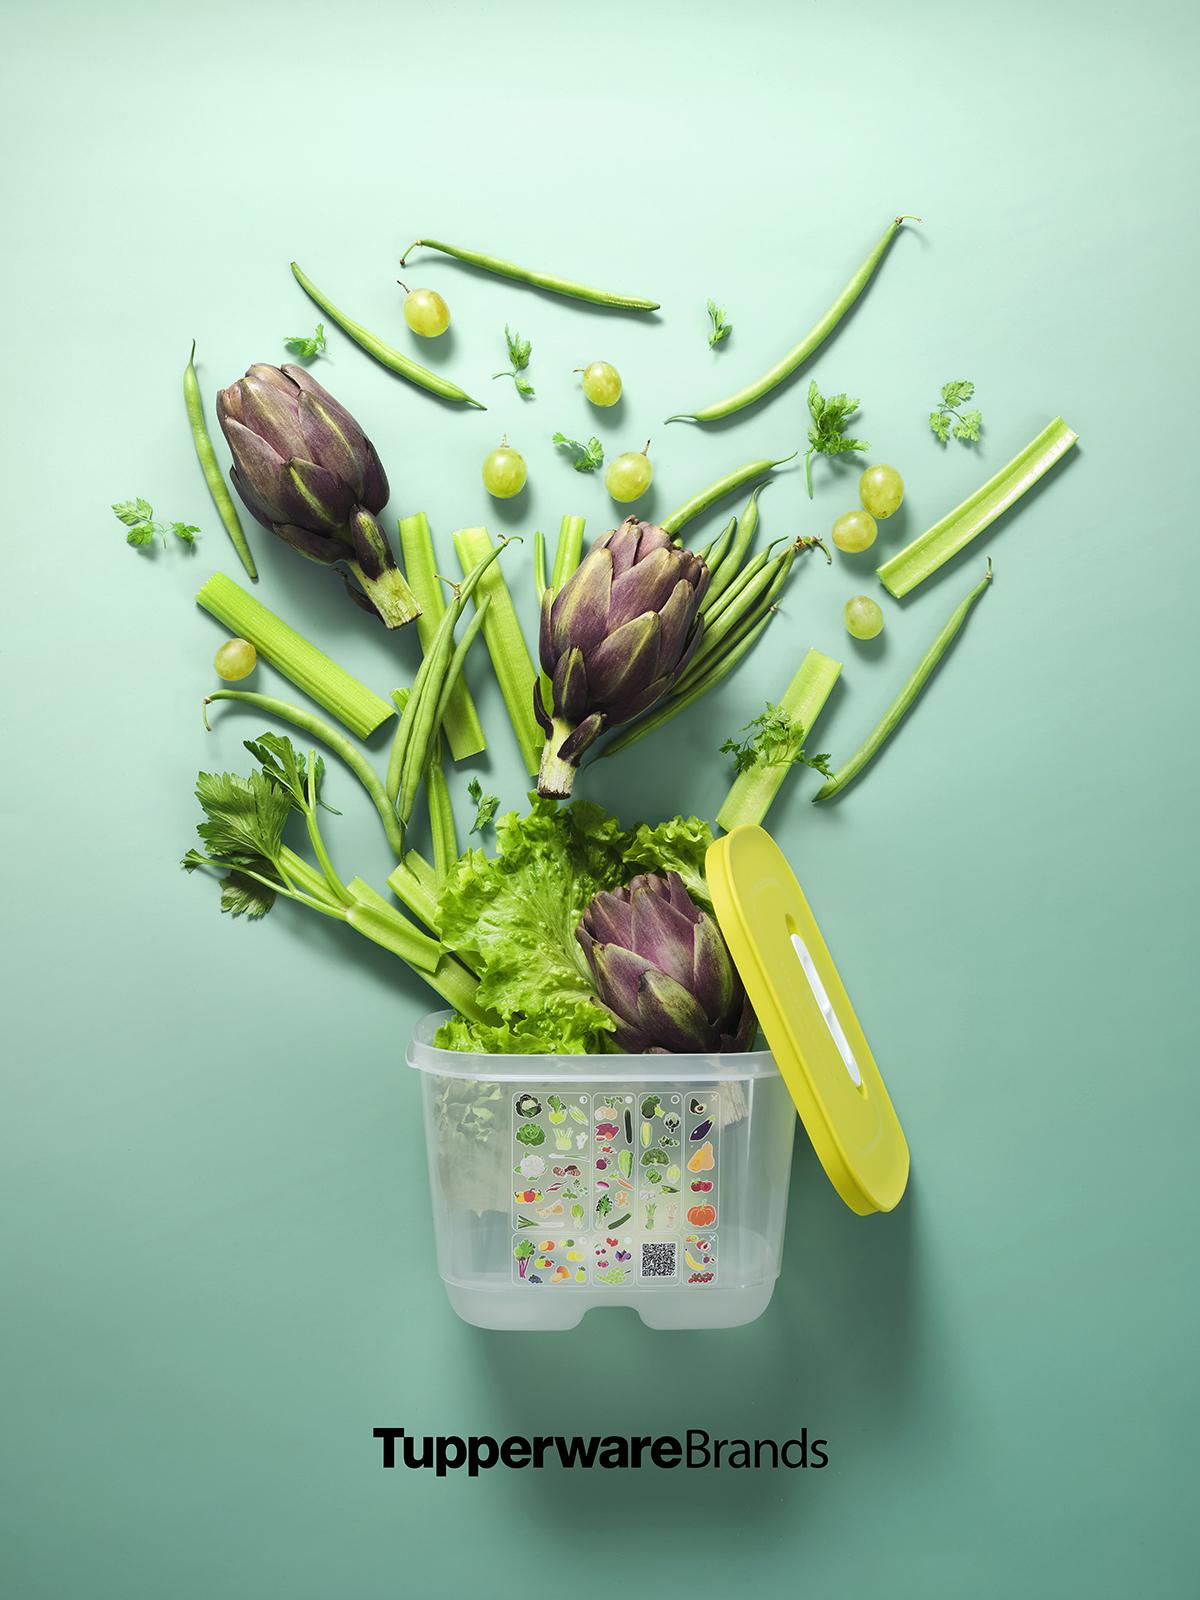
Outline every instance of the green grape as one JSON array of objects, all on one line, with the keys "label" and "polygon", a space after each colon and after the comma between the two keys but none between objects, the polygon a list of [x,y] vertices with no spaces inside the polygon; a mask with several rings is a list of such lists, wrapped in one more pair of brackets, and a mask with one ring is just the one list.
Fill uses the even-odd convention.
[{"label": "green grape", "polygon": [[880,464],[868,468],[862,473],[859,486],[862,505],[876,519],[885,519],[896,511],[902,502],[904,490],[903,481],[898,471],[890,465]]},{"label": "green grape", "polygon": [[222,680],[229,682],[242,680],[254,671],[257,661],[257,653],[254,645],[238,636],[228,640],[219,647],[214,657],[214,667],[217,674]]},{"label": "green grape", "polygon": [[622,392],[621,378],[615,367],[605,361],[594,361],[582,369],[582,386],[585,397],[593,404],[599,407],[610,407],[618,401]]},{"label": "green grape", "polygon": [[854,596],[847,602],[844,609],[844,619],[846,628],[852,637],[861,640],[869,640],[875,638],[882,630],[884,623],[883,613],[877,602],[865,595]]},{"label": "green grape", "polygon": [[836,547],[845,552],[854,553],[865,551],[874,543],[877,535],[876,522],[868,511],[854,510],[837,517],[832,528],[832,540]]},{"label": "green grape", "polygon": [[653,468],[648,456],[649,440],[643,452],[625,452],[615,457],[606,469],[605,480],[606,486],[612,498],[621,503],[631,502],[646,492],[653,478]]},{"label": "green grape", "polygon": [[524,458],[514,449],[508,446],[506,437],[499,447],[493,450],[483,459],[482,478],[486,491],[495,498],[507,499],[515,496],[524,488],[527,477],[527,470]]},{"label": "green grape", "polygon": [[427,338],[437,337],[445,332],[450,322],[449,308],[442,296],[432,289],[423,288],[407,291],[403,305],[403,314],[410,329],[419,336]]}]

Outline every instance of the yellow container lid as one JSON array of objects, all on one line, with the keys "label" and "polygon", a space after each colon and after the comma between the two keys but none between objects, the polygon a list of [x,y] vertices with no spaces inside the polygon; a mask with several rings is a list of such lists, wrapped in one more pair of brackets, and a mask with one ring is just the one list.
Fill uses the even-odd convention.
[{"label": "yellow container lid", "polygon": [[905,1137],[854,1010],[802,890],[783,853],[763,828],[747,824],[714,841],[707,853],[705,868],[716,916],[767,1041],[817,1155],[840,1197],[858,1215],[891,1210],[905,1193],[910,1155]]}]

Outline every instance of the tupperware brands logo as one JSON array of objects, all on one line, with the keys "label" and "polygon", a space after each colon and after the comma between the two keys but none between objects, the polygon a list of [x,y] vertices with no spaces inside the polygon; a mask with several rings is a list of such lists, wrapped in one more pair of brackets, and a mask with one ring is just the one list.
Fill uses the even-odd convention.
[{"label": "tupperware brands logo", "polygon": [[828,1465],[827,1439],[811,1438],[805,1426],[799,1436],[782,1441],[763,1439],[718,1439],[701,1429],[688,1429],[683,1439],[676,1436],[509,1436],[500,1441],[491,1436],[411,1435],[401,1428],[375,1427],[373,1437],[382,1441],[382,1467],[433,1470],[437,1477],[464,1470],[470,1478],[495,1468],[543,1470],[554,1465],[564,1469],[627,1469],[651,1466],[661,1469],[820,1469]]}]

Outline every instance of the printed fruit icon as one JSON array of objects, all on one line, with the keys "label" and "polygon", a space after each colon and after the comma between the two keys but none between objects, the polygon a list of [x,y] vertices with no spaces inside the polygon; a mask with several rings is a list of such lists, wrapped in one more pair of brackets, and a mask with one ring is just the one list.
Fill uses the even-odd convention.
[{"label": "printed fruit icon", "polygon": [[717,1215],[715,1207],[710,1204],[702,1204],[690,1207],[686,1214],[688,1222],[699,1228],[707,1228],[715,1224]]},{"label": "printed fruit icon", "polygon": [[715,1165],[712,1142],[705,1142],[696,1151],[687,1162],[687,1170],[694,1173],[712,1170]]},{"label": "printed fruit icon", "polygon": [[696,1180],[691,1183],[690,1187],[693,1192],[702,1193],[709,1193],[713,1188],[713,1184],[711,1180]]},{"label": "printed fruit icon", "polygon": [[688,1249],[685,1249],[685,1260],[688,1267],[696,1272],[703,1272],[703,1263],[697,1260]]},{"label": "printed fruit icon", "polygon": [[565,1265],[560,1265],[556,1270],[552,1282],[559,1282],[570,1279],[571,1275],[570,1270]]}]

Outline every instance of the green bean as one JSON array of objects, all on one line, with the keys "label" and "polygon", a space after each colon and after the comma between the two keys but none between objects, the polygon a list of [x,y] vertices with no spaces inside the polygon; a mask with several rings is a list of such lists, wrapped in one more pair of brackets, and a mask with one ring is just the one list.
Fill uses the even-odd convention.
[{"label": "green bean", "polygon": [[531,270],[499,257],[454,246],[445,242],[427,238],[414,240],[400,259],[400,266],[405,267],[409,253],[419,247],[431,248],[483,270],[557,294],[603,306],[629,310],[657,311],[660,303],[641,297],[625,296],[590,287],[571,280]]},{"label": "green bean", "polygon": [[[442,585],[436,571],[436,559],[427,518],[423,513],[400,519],[399,530],[406,575],[421,608],[416,624],[423,652],[429,649],[446,608]],[[451,754],[459,762],[486,749],[486,740],[473,699],[465,679],[461,679],[447,706],[444,726]]]},{"label": "green bean", "polygon": [[764,604],[773,599],[786,580],[797,553],[796,545],[790,545],[787,549],[758,572],[739,597],[738,604],[727,607],[712,625],[706,623],[704,635],[697,650],[683,676],[681,683],[693,680],[756,602],[762,600]]},{"label": "green bean", "polygon": [[710,572],[710,582],[727,551],[738,526],[738,518],[734,513],[719,534],[703,546],[695,547],[692,553],[707,564]]},{"label": "green bean", "polygon": [[214,701],[226,700],[244,703],[277,717],[310,734],[338,756],[357,778],[378,812],[389,842],[399,859],[404,856],[404,843],[384,787],[373,768],[347,738],[322,719],[304,709],[259,693],[233,690],[216,690],[205,697],[204,707]]},{"label": "green bean", "polygon": [[231,541],[249,577],[256,582],[258,577],[256,565],[237,511],[219,466],[204,416],[202,400],[194,364],[196,344],[193,339],[189,360],[185,368],[183,387],[186,409],[195,448],[211,497]]},{"label": "green bean", "polygon": [[704,614],[706,633],[710,630],[725,611],[737,601],[751,582],[771,560],[776,559],[775,553],[779,545],[785,543],[785,539],[781,538],[773,541],[744,565]]},{"label": "green bean", "polygon": [[908,712],[975,605],[990,586],[992,579],[992,567],[989,559],[987,573],[956,607],[907,682],[861,747],[814,796],[814,801],[825,800],[837,794],[856,778],[875,756]]},{"label": "green bean", "polygon": [[425,773],[425,785],[435,868],[439,880],[444,880],[458,858],[459,852],[452,804],[442,761],[442,737],[435,727],[430,754]]},{"label": "green bean", "polygon": [[758,524],[757,498],[763,485],[759,484],[752,493],[746,510],[737,521],[736,537],[719,564],[713,568],[711,581],[701,605],[701,614],[707,617],[718,601],[739,574],[744,558],[752,543]]},{"label": "green bean", "polygon": [[302,271],[296,262],[291,262],[291,269],[296,280],[313,301],[356,343],[385,367],[414,384],[444,399],[465,403],[479,409],[488,409],[451,381],[430,370],[388,345],[333,305]]},{"label": "green bean", "polygon": [[692,704],[723,679],[752,647],[775,613],[771,606],[750,630],[725,654],[683,691],[680,685],[642,717],[627,725],[612,739],[601,747],[597,759],[614,755],[661,726]]},{"label": "green bean", "polygon": [[[545,740],[535,720],[533,705],[537,674],[502,571],[494,568],[481,589],[491,597],[492,604],[484,635],[492,665],[521,754],[530,775],[537,775]],[[485,527],[462,528],[454,533],[453,540],[463,571],[467,572],[491,548],[489,535]]]},{"label": "green bean", "polygon": [[887,227],[880,239],[835,301],[807,334],[773,366],[758,379],[725,399],[693,412],[672,415],[667,421],[707,422],[726,417],[756,402],[780,384],[817,350],[855,303],[874,274],[896,233],[904,221],[922,219],[909,216],[897,216]]},{"label": "green bean", "polygon": [[446,665],[439,690],[435,695],[436,675],[432,676],[425,693],[428,709],[422,704],[415,724],[402,778],[398,809],[402,825],[406,824],[411,815],[417,788],[428,767],[429,751],[454,686],[461,676],[469,650],[484,623],[491,598],[484,596]]},{"label": "green bean", "polygon": [[795,458],[797,451],[785,457],[774,459],[758,459],[732,471],[706,487],[676,509],[660,525],[667,532],[675,536],[682,527],[727,495],[735,491],[747,482]]}]

